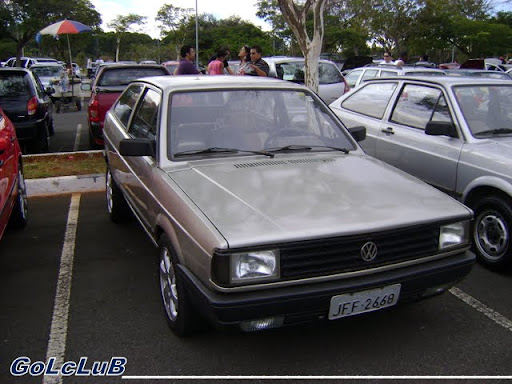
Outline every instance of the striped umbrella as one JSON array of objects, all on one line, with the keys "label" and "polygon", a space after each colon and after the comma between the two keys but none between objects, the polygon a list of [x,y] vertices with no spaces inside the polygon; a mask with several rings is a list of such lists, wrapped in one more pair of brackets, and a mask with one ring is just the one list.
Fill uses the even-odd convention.
[{"label": "striped umbrella", "polygon": [[71,50],[69,40],[69,34],[79,34],[79,33],[91,31],[91,28],[77,21],[69,20],[65,19],[57,22],[46,27],[39,32],[41,34],[51,35],[55,35],[66,34],[67,36],[70,64],[72,61]]}]

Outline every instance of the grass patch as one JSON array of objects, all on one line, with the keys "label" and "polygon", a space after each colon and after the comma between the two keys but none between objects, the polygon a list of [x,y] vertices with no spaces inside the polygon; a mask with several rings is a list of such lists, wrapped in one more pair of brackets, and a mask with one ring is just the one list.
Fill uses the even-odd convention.
[{"label": "grass patch", "polygon": [[24,175],[26,179],[32,179],[52,177],[95,174],[106,172],[106,164],[101,150],[96,152],[80,152],[40,155],[23,156],[23,165]]}]

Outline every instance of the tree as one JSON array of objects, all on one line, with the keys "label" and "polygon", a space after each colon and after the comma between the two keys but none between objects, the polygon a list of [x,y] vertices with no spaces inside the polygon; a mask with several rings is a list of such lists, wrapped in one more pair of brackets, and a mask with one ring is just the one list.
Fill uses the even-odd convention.
[{"label": "tree", "polygon": [[156,20],[161,23],[163,27],[161,33],[161,37],[168,36],[171,44],[172,44],[176,55],[175,58],[179,59],[180,53],[180,48],[184,43],[185,36],[182,29],[180,27],[187,23],[194,8],[184,8],[176,7],[170,4],[164,4],[157,13]]},{"label": "tree", "polygon": [[133,25],[141,25],[145,24],[147,17],[134,14],[130,14],[123,16],[124,15],[119,15],[111,21],[108,25],[108,27],[114,29],[116,37],[116,51],[115,58],[116,62],[119,61],[120,42],[123,35],[130,30]]},{"label": "tree", "polygon": [[88,0],[4,0],[0,2],[0,34],[8,37],[16,43],[16,55],[18,59],[18,63],[25,45],[34,38],[37,32],[50,24],[65,18],[82,22],[94,29],[97,29],[101,23],[101,18],[92,3]]},{"label": "tree", "polygon": [[[278,0],[279,7],[287,23],[294,35],[305,59],[305,85],[317,93],[319,84],[318,67],[318,62],[322,48],[324,33],[324,7],[327,0],[307,0],[302,4],[298,4],[291,0]],[[307,19],[310,14],[311,12],[313,20],[313,27],[311,33],[307,27]]]}]

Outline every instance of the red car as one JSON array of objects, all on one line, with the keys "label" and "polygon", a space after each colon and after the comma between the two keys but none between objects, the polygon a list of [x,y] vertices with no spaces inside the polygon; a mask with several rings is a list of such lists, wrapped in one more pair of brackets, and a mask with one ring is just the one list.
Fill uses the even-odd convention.
[{"label": "red car", "polygon": [[146,65],[142,64],[114,64],[101,67],[94,80],[91,86],[86,84],[82,86],[82,90],[91,90],[91,96],[88,107],[89,143],[92,148],[99,148],[103,146],[103,126],[106,113],[131,81],[142,77],[167,75],[171,74],[167,68],[161,65],[155,64]]},{"label": "red car", "polygon": [[18,142],[14,125],[0,107],[0,240],[5,230],[8,225],[20,228],[25,226],[28,218],[26,189],[22,166],[22,153]]}]

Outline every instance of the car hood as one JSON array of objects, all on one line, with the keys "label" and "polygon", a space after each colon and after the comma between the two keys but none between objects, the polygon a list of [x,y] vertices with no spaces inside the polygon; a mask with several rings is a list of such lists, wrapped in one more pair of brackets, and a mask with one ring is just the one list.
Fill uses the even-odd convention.
[{"label": "car hood", "polygon": [[470,217],[471,213],[467,208],[428,185],[367,155],[350,154],[345,156],[309,156],[280,159],[256,160],[241,159],[236,163],[213,163],[194,166],[185,170],[169,172],[170,176],[200,209],[225,238],[231,247],[248,246],[258,244],[355,234],[396,228],[458,217]]}]

